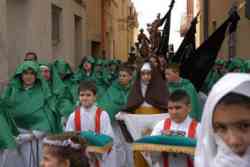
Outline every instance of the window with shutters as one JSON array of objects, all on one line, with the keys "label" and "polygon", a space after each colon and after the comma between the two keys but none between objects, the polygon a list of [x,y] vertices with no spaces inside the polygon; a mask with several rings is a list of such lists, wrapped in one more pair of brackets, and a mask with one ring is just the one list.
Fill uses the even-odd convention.
[{"label": "window with shutters", "polygon": [[62,9],[54,5],[52,5],[52,30],[51,34],[53,46],[58,45],[60,43],[61,37],[61,27],[62,17],[61,19],[62,15]]}]

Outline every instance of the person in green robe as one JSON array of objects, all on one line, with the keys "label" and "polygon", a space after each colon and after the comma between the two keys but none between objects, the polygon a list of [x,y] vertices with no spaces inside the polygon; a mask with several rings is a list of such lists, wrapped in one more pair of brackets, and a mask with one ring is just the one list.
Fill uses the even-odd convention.
[{"label": "person in green robe", "polygon": [[244,64],[245,68],[245,72],[248,73],[250,73],[250,60],[248,59],[249,60],[245,60]]},{"label": "person in green robe", "polygon": [[58,124],[57,119],[57,114],[56,110],[54,106],[50,104],[50,98],[53,96],[46,82],[42,77],[39,71],[39,66],[36,62],[30,61],[26,61],[18,66],[16,70],[15,74],[11,79],[9,84],[3,94],[3,98],[9,100],[13,104],[10,110],[10,114],[13,118],[16,123],[17,127],[22,129],[29,130],[35,130],[47,133],[55,133],[60,132],[61,128],[60,124]]},{"label": "person in green robe", "polygon": [[72,91],[74,101],[78,101],[79,96],[78,95],[78,91],[80,82],[84,80],[86,80],[95,81],[96,75],[95,77],[94,67],[95,59],[92,57],[84,57],[81,62],[78,68],[71,78],[71,82],[73,83],[71,87],[71,93]]},{"label": "person in green robe", "polygon": [[106,92],[104,96],[97,101],[98,106],[99,106],[109,113],[109,115],[112,123],[113,122],[115,121],[115,115],[119,112],[120,112],[123,107],[127,104],[127,99],[129,92],[131,86],[132,72],[130,68],[123,66],[125,67],[121,67],[119,71],[119,75],[118,80],[114,81],[112,85],[110,87]]},{"label": "person in green robe", "polygon": [[42,63],[44,64],[40,64],[40,70],[42,75],[47,82],[53,95],[53,96],[50,101],[52,104],[53,102],[57,111],[58,111],[59,117],[68,117],[73,111],[74,107],[73,103],[73,99],[71,96],[71,94],[68,88],[63,82],[58,74],[58,73],[55,68],[47,63]]},{"label": "person in green robe", "polygon": [[121,63],[120,60],[114,59],[109,61],[108,69],[110,73],[111,77],[111,81],[115,81],[118,77],[118,69],[120,68],[118,68]]},{"label": "person in green robe", "polygon": [[177,90],[182,90],[186,91],[189,96],[191,100],[192,111],[190,112],[190,116],[200,122],[202,114],[202,109],[198,94],[195,88],[191,82],[187,79],[181,78],[180,75],[179,67],[180,66],[172,64],[174,65],[169,65],[165,70],[165,78],[168,82],[167,83],[167,89],[169,90],[170,94]]},{"label": "person in green robe", "polygon": [[94,67],[95,77],[96,75],[95,81],[97,88],[97,99],[103,98],[102,97],[105,93],[109,87],[112,83],[112,76],[108,70],[108,69],[104,67],[104,64],[102,59],[96,59],[96,61]]},{"label": "person in green robe", "polygon": [[215,62],[214,66],[213,67],[210,71],[206,78],[206,79],[201,90],[206,94],[208,94],[211,89],[216,82],[223,76],[227,73],[226,67],[224,66],[226,66],[226,62],[222,59],[217,59]]},{"label": "person in green robe", "polygon": [[104,70],[100,70],[96,71],[95,68],[96,60],[92,57],[84,57],[78,69],[74,75],[72,80],[75,84],[76,82],[75,86],[74,91],[75,89],[74,99],[78,99],[78,89],[80,81],[91,81],[95,83],[97,87],[97,99],[101,98],[104,94],[108,88],[110,84],[110,79],[106,78],[111,74],[108,73]]},{"label": "person in green robe", "polygon": [[70,65],[63,59],[59,59],[55,61],[54,61],[51,66],[52,70],[56,71],[63,82],[66,86],[70,93],[71,100],[75,105],[76,101],[78,98],[77,93],[78,95],[77,89],[78,88],[76,88],[78,84],[77,82],[73,80],[73,76],[74,74],[72,70]]},{"label": "person in green robe", "polygon": [[15,137],[19,134],[18,130],[14,121],[12,117],[10,116],[9,109],[11,107],[9,102],[0,98],[0,120],[1,124],[0,129],[0,151],[6,149],[12,149],[16,147]]},{"label": "person in green robe", "polygon": [[228,62],[227,68],[229,72],[245,72],[244,64],[244,60],[240,58],[236,57],[232,59]]}]

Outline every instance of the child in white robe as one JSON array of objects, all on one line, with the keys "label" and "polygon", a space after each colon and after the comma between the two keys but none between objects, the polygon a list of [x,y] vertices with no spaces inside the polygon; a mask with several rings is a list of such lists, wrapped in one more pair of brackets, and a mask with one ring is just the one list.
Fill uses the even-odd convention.
[{"label": "child in white robe", "polygon": [[[111,125],[110,119],[106,111],[104,111],[96,106],[95,102],[96,100],[96,87],[92,82],[88,81],[84,81],[80,83],[79,93],[80,105],[75,111],[75,112],[70,115],[66,126],[66,131],[93,131],[97,133],[108,135],[114,139],[114,134]],[[103,154],[99,160],[93,164],[90,164],[94,167],[115,167],[116,165],[116,156],[114,148],[113,150],[112,148],[111,152]]]},{"label": "child in white robe", "polygon": [[[198,123],[194,120],[188,115],[191,110],[190,101],[190,99],[188,95],[185,91],[181,90],[176,90],[170,95],[168,103],[168,109],[169,117],[164,120],[160,121],[154,128],[152,132],[151,136],[160,135],[174,135],[183,136],[191,138],[196,138],[196,134],[197,128]],[[192,157],[191,157],[187,155],[181,154],[163,153],[162,156],[157,158],[158,162],[160,165],[158,166],[165,167],[191,167],[193,166],[193,162]],[[151,155],[155,158],[154,153],[153,155]]]},{"label": "child in white robe", "polygon": [[200,133],[198,137],[198,141],[195,156],[195,166],[200,167],[250,167],[250,74],[231,73],[226,75],[217,82],[212,89],[209,95],[204,108],[200,129]]}]

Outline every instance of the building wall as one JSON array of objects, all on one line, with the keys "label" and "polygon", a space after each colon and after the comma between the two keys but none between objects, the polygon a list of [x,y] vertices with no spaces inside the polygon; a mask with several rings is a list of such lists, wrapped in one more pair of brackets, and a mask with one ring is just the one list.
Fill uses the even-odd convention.
[{"label": "building wall", "polygon": [[[136,25],[129,27],[128,25],[129,7],[131,7],[131,0],[104,0],[104,9],[102,12],[102,4],[100,0],[86,0],[88,24],[87,23],[88,31],[88,37],[87,41],[88,51],[88,55],[98,56],[102,56],[102,34],[105,33],[104,45],[105,53],[107,58],[115,58],[126,61],[128,56],[128,52],[130,47],[134,41]],[[102,13],[104,16],[104,25],[102,25]],[[137,16],[135,16],[135,20],[137,20]],[[101,27],[104,26],[104,29]],[[135,11],[134,6],[133,9]],[[95,43],[93,46],[93,42]]]},{"label": "building wall", "polygon": [[[238,5],[242,4],[245,0],[219,0],[221,1],[213,0],[209,0],[208,13],[208,34],[211,35],[214,31],[214,30],[220,26],[227,17],[228,16],[228,12],[231,7],[232,3],[236,1]],[[239,10],[239,14],[241,18],[239,22],[237,31],[236,36],[236,56],[244,58],[250,58],[248,43],[250,43],[250,39],[246,34],[250,34],[250,20],[248,20],[245,16],[245,7],[243,7]],[[201,12],[200,22],[199,23],[198,27],[200,34],[199,33],[200,39],[200,43],[204,41],[204,23],[203,25],[204,18],[204,14],[205,13]],[[226,58],[228,58],[228,37],[227,37],[224,42],[222,48],[220,52],[220,56]],[[202,12],[203,10],[204,6],[203,0],[199,0],[201,10]]]},{"label": "building wall", "polygon": [[[18,0],[2,0],[0,3],[0,58],[1,69],[0,80],[6,82],[6,79],[14,73],[16,66],[22,62],[26,52],[31,51],[36,52],[40,60],[46,60],[51,61],[60,57],[65,58],[74,68],[84,54],[86,54],[86,13],[84,5],[80,5],[73,0],[26,0],[22,1]],[[60,22],[60,34],[59,32],[60,40],[55,44],[52,40],[52,5],[53,5],[61,9]],[[80,24],[75,24],[75,18],[80,18]],[[77,28],[74,26],[77,25]]]},{"label": "building wall", "polygon": [[[87,20],[87,55],[96,56],[100,56],[101,54],[101,0],[86,0],[86,4]],[[93,50],[94,48],[94,52]],[[95,44],[97,45],[94,45]]]},{"label": "building wall", "polygon": [[7,35],[6,18],[6,2],[4,1],[0,1],[0,72],[0,92],[2,91],[3,87],[7,84],[6,82],[8,79],[8,60],[6,54],[7,56]]}]

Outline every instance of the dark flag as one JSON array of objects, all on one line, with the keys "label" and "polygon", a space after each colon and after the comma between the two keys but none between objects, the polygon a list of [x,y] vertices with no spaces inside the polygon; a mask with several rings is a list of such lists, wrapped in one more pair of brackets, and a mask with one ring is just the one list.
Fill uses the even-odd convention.
[{"label": "dark flag", "polygon": [[[233,26],[237,24],[237,23],[240,18],[237,12],[235,10],[229,17],[208,39],[195,51],[195,55],[188,58],[186,62],[180,66],[180,73],[181,77],[189,79],[194,85],[196,87],[197,91],[199,91],[203,84],[206,78],[206,77],[210,70],[213,66],[217,57],[218,53],[225,38],[227,29],[229,25]],[[235,28],[236,30],[236,25]]]},{"label": "dark flag", "polygon": [[172,0],[170,6],[170,7],[167,13],[162,20],[166,21],[164,26],[162,35],[160,40],[160,44],[159,47],[156,52],[157,55],[166,55],[167,51],[168,51],[169,37],[170,32],[171,18],[171,12],[173,8],[175,1],[176,0]]},{"label": "dark flag", "polygon": [[187,32],[183,40],[176,53],[170,62],[177,64],[183,64],[188,58],[194,54],[195,50],[195,38],[196,30],[197,18],[199,14],[192,20],[192,21],[188,31]]}]

